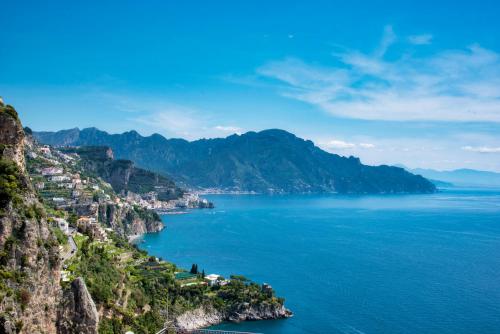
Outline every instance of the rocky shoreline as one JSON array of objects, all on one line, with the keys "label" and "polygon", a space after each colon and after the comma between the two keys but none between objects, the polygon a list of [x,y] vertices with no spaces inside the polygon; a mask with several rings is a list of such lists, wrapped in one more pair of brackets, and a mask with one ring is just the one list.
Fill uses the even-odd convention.
[{"label": "rocky shoreline", "polygon": [[175,326],[186,330],[192,330],[204,328],[226,322],[237,322],[248,321],[265,320],[282,319],[292,317],[293,313],[282,305],[264,303],[257,305],[251,305],[247,303],[242,303],[236,308],[226,312],[220,311],[211,306],[203,306],[186,312],[175,318],[174,323]]}]

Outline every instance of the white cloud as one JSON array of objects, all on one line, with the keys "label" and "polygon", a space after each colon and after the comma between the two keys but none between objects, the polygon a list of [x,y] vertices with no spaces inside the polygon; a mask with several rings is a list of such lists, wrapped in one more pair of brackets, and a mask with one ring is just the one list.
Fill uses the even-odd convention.
[{"label": "white cloud", "polygon": [[347,142],[340,140],[332,140],[328,142],[327,142],[325,146],[330,149],[346,149],[353,148],[357,145],[356,144]]},{"label": "white cloud", "polygon": [[218,125],[213,128],[216,130],[224,133],[235,134],[241,134],[243,131],[243,129],[239,127],[233,126],[226,126]]},{"label": "white cloud", "polygon": [[187,138],[193,138],[193,135],[204,126],[194,110],[178,106],[169,106],[151,112],[132,119],[134,121],[146,125],[152,129],[164,131],[171,136],[179,136]]},{"label": "white cloud", "polygon": [[461,148],[466,151],[482,153],[500,153],[500,147],[495,147],[481,146],[477,147],[471,146],[465,146]]},{"label": "white cloud", "polygon": [[429,34],[424,34],[420,35],[416,35],[410,36],[409,35],[408,40],[411,44],[418,45],[426,45],[430,44],[433,38],[433,35]]},{"label": "white cloud", "polygon": [[396,41],[397,37],[393,30],[393,27],[390,25],[388,25],[384,27],[384,33],[381,41],[379,46],[374,54],[378,57],[382,57],[386,52],[391,45]]},{"label": "white cloud", "polygon": [[[404,52],[399,58],[392,60],[385,60],[383,56],[387,49],[396,39],[390,26],[385,29],[384,37],[374,56],[354,50],[341,51],[333,54],[336,65],[326,66],[306,63],[299,59],[293,58],[270,62],[256,70],[261,78],[278,80],[281,84],[276,88],[284,96],[308,103],[336,116],[359,119],[400,121],[413,120],[444,121],[487,121],[500,122],[500,81],[500,54],[477,45],[473,45],[461,50],[445,50],[423,58],[416,57]],[[423,42],[425,38],[421,37],[417,41]]]},{"label": "white cloud", "polygon": [[371,143],[359,143],[349,142],[341,140],[335,139],[325,141],[319,140],[319,145],[327,150],[332,150],[339,149],[343,150],[348,149],[353,149],[357,148],[366,149],[370,149],[375,148],[375,145]]}]

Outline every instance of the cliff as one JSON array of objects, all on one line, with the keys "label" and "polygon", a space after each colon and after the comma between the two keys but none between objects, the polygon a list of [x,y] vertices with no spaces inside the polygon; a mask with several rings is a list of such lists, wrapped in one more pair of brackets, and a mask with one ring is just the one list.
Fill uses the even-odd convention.
[{"label": "cliff", "polygon": [[274,319],[287,318],[292,316],[292,312],[287,309],[282,305],[269,303],[267,304],[250,305],[249,303],[241,303],[235,308],[229,311],[222,311],[218,310],[212,306],[203,306],[186,312],[176,317],[174,321],[174,326],[187,330],[191,330],[203,328],[219,324],[226,321],[237,322],[246,321],[269,320]]},{"label": "cliff", "polygon": [[22,127],[14,108],[7,106],[0,106],[0,140],[1,150],[0,173],[0,273],[1,277],[0,286],[0,332],[11,333],[30,333],[41,332],[56,333],[55,326],[58,300],[61,290],[59,283],[59,264],[57,242],[50,229],[46,219],[44,209],[38,201],[25,172],[24,155],[24,135]]},{"label": "cliff", "polygon": [[164,227],[160,217],[155,212],[139,208],[135,208],[128,206],[119,206],[115,204],[101,203],[98,208],[99,212],[98,216],[100,223],[112,229],[123,236],[136,235],[161,231]]},{"label": "cliff", "polygon": [[159,200],[170,200],[182,197],[183,191],[170,179],[162,175],[136,167],[132,161],[128,160],[114,160],[113,152],[109,147],[103,146],[84,146],[82,147],[73,147],[60,149],[66,153],[75,153],[79,155],[82,160],[82,166],[86,171],[94,173],[109,183],[117,193],[126,193],[129,191],[139,194],[144,194],[150,192],[157,192]]},{"label": "cliff", "polygon": [[99,317],[95,304],[82,278],[78,277],[71,283],[71,287],[65,291],[62,306],[60,309],[57,325],[59,330],[58,333],[63,334],[90,334],[97,333],[98,329]]},{"label": "cliff", "polygon": [[[48,221],[45,208],[39,201],[26,172],[24,155],[25,143],[24,131],[14,108],[0,104],[0,272],[0,333],[58,333],[57,323],[58,315],[65,300],[60,282],[61,264],[59,254],[59,243]],[[72,304],[80,310],[87,309],[77,298]],[[98,333],[96,328],[85,333]],[[86,285],[82,280],[79,284],[83,289]]]}]

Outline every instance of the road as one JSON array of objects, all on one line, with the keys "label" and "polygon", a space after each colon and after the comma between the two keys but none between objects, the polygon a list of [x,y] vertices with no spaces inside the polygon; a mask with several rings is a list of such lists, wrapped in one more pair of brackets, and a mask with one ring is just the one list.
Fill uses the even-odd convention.
[{"label": "road", "polygon": [[77,251],[77,247],[75,242],[73,238],[73,235],[74,231],[71,231],[69,236],[68,237],[68,242],[69,246],[70,246],[68,251],[62,253],[61,256],[63,262],[67,261],[75,255]]}]

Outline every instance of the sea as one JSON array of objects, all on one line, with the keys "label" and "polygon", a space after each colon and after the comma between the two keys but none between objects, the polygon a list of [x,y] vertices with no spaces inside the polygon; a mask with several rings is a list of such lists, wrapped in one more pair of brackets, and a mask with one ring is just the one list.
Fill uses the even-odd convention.
[{"label": "sea", "polygon": [[213,328],[271,334],[286,333],[322,333],[383,334],[400,333],[417,334],[500,333],[500,189],[448,188],[434,194],[416,195],[207,195],[215,205],[214,209],[191,210],[188,214],[161,216],[167,227],[162,232],[146,235],[140,247],[159,257],[188,269],[195,263],[208,274],[214,273],[228,277],[232,274],[241,274],[256,282],[272,284],[278,296],[285,297],[285,306],[293,311],[294,317],[287,319],[223,324]]}]

